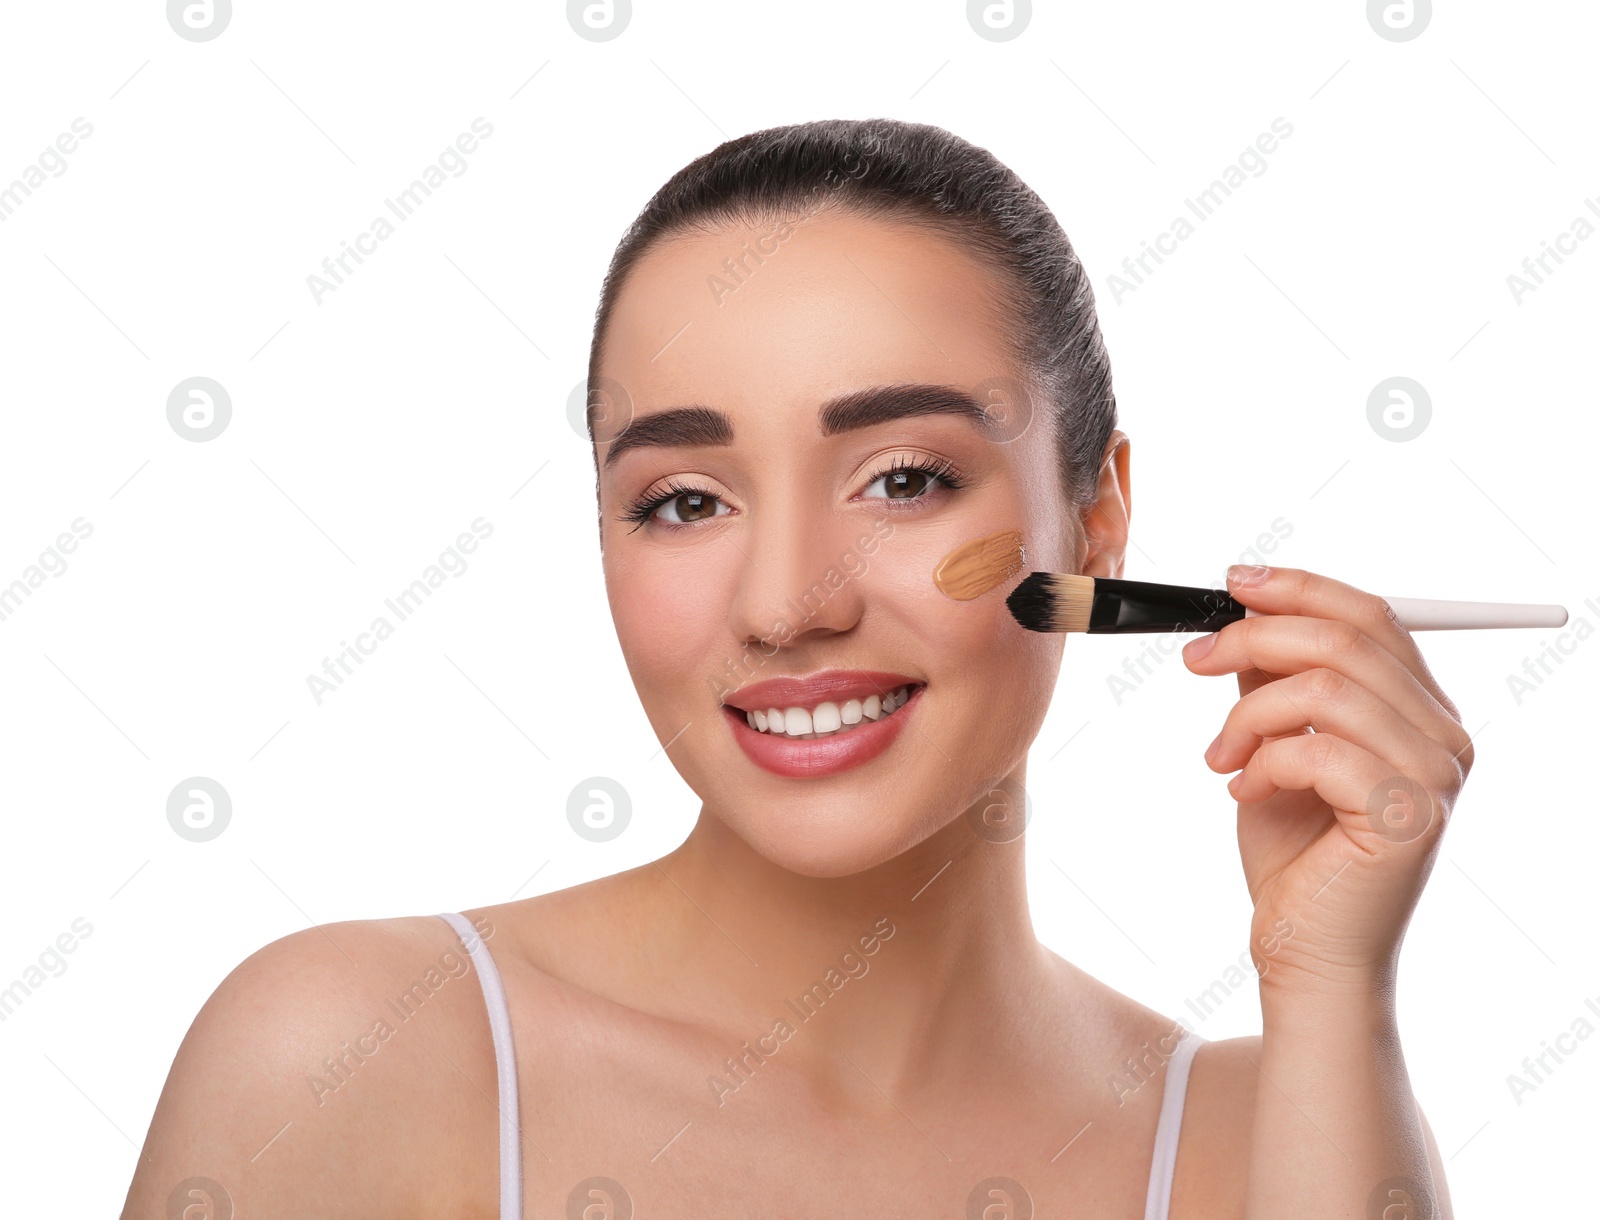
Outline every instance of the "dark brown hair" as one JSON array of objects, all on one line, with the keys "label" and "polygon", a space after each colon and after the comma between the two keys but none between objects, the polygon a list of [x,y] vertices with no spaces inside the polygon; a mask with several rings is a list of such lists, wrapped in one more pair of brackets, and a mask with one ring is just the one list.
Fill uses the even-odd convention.
[{"label": "dark brown hair", "polygon": [[950,239],[997,272],[1004,290],[1000,331],[1009,337],[1014,361],[1033,378],[1033,388],[1055,425],[1063,487],[1071,503],[1081,508],[1095,498],[1100,461],[1117,419],[1110,364],[1099,328],[1091,282],[1060,224],[1038,195],[994,155],[937,126],[877,118],[822,120],[762,130],[727,141],[680,169],[658,190],[627,230],[615,252],[601,290],[589,360],[590,436],[608,320],[631,270],[652,246],[664,240],[838,206],[861,216],[925,225]]}]

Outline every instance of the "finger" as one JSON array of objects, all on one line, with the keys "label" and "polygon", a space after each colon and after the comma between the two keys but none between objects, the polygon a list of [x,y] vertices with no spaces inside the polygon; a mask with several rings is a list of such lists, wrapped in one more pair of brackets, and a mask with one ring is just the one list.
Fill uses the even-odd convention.
[{"label": "finger", "polygon": [[1254,668],[1239,670],[1237,677],[1241,696],[1248,694],[1273,681],[1278,680],[1288,675],[1270,673]]},{"label": "finger", "polygon": [[1455,719],[1460,719],[1458,710],[1437,683],[1411,633],[1400,622],[1384,598],[1323,575],[1299,569],[1235,565],[1228,570],[1228,593],[1243,604],[1264,613],[1293,614],[1336,619],[1354,624],[1406,666],[1425,690]]},{"label": "finger", "polygon": [[1389,766],[1391,771],[1416,776],[1436,790],[1458,787],[1461,777],[1459,765],[1442,746],[1405,719],[1395,709],[1333,669],[1313,669],[1268,683],[1240,699],[1230,711],[1221,730],[1204,757],[1215,772],[1240,770],[1267,740],[1298,734],[1305,728],[1333,735],[1363,749]]},{"label": "finger", "polygon": [[1334,669],[1396,709],[1404,718],[1461,759],[1464,767],[1470,766],[1470,738],[1456,718],[1440,704],[1403,663],[1350,622],[1277,614],[1243,619],[1188,644],[1183,650],[1185,665],[1197,674],[1220,674],[1254,668],[1288,674],[1316,668]]},{"label": "finger", "polygon": [[[1245,696],[1273,682],[1278,681],[1290,675],[1268,673],[1259,669],[1251,668],[1238,672],[1237,678],[1240,697]],[[1298,726],[1285,735],[1294,735],[1313,731],[1309,726]]]},{"label": "finger", "polygon": [[1442,832],[1449,813],[1437,790],[1394,770],[1386,761],[1329,732],[1269,741],[1255,752],[1244,769],[1227,786],[1240,803],[1260,802],[1280,791],[1314,790],[1335,812],[1345,829],[1370,845],[1380,840],[1406,842]]}]

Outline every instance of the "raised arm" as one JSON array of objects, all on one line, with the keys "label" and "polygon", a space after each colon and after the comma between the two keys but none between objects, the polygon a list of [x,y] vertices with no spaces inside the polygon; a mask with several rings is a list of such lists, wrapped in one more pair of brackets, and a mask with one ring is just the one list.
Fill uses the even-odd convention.
[{"label": "raised arm", "polygon": [[1248,1218],[1381,1216],[1386,1220],[1449,1220],[1449,1198],[1435,1147],[1411,1090],[1395,1022],[1395,979],[1403,934],[1437,855],[1446,823],[1472,762],[1471,740],[1409,635],[1381,599],[1329,578],[1294,569],[1232,568],[1229,593],[1262,613],[1187,644],[1184,663],[1197,674],[1237,673],[1240,696],[1205,756],[1213,771],[1233,772],[1239,846],[1254,909],[1251,948],[1260,977],[1263,1031],[1246,1207]]}]

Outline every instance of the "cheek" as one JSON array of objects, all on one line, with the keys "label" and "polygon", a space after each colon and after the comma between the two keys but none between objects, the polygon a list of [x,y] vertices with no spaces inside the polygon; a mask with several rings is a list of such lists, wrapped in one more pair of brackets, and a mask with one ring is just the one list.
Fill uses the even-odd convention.
[{"label": "cheek", "polygon": [[640,550],[630,555],[611,558],[626,547],[608,549],[603,565],[608,601],[624,658],[648,713],[658,700],[670,701],[700,694],[686,689],[684,676],[704,669],[707,653],[727,640],[727,607],[732,588],[726,583],[737,574],[724,574],[688,548],[677,552]]},{"label": "cheek", "polygon": [[[951,690],[959,685],[970,689],[971,699],[964,704],[976,714],[994,718],[996,711],[1006,713],[1000,718],[1014,727],[1018,718],[1041,720],[1051,696],[1062,653],[1062,637],[1025,630],[1017,623],[1006,604],[1006,595],[1019,581],[1021,572],[976,598],[960,602],[941,593],[931,577],[935,567],[951,550],[973,538],[1006,528],[991,522],[976,531],[959,527],[917,530],[902,526],[873,559],[871,596],[881,610],[918,641],[918,652],[903,659],[924,668],[931,681]],[[1028,561],[1023,571],[1032,570],[1035,547],[1029,530],[1023,529]]]},{"label": "cheek", "polygon": [[1026,723],[1042,721],[1052,693],[1062,653],[1062,637],[1029,631],[1018,624],[1005,603],[1005,596],[1015,584],[1014,578],[972,601],[956,602],[936,593],[929,599],[930,645],[936,659],[930,661],[930,674],[949,689],[959,683],[967,698],[966,706],[975,714],[1007,727],[1008,734]]}]

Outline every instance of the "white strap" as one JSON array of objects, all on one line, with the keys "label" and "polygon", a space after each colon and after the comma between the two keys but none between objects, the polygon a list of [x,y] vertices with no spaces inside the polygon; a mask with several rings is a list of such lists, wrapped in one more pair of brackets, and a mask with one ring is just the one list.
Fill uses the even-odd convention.
[{"label": "white strap", "polygon": [[1168,1059],[1152,1160],[1152,1165],[1143,1220],[1167,1220],[1173,1177],[1190,1066],[1195,1052],[1207,1041],[1190,1030],[1184,1030],[1182,1037]]},{"label": "white strap", "polygon": [[500,975],[487,947],[471,923],[464,915],[451,912],[438,915],[456,930],[476,969],[485,999],[497,1068],[499,1125],[499,1184],[501,1220],[522,1220],[522,1168],[519,1139],[520,1125],[515,1054],[507,1003]]}]

